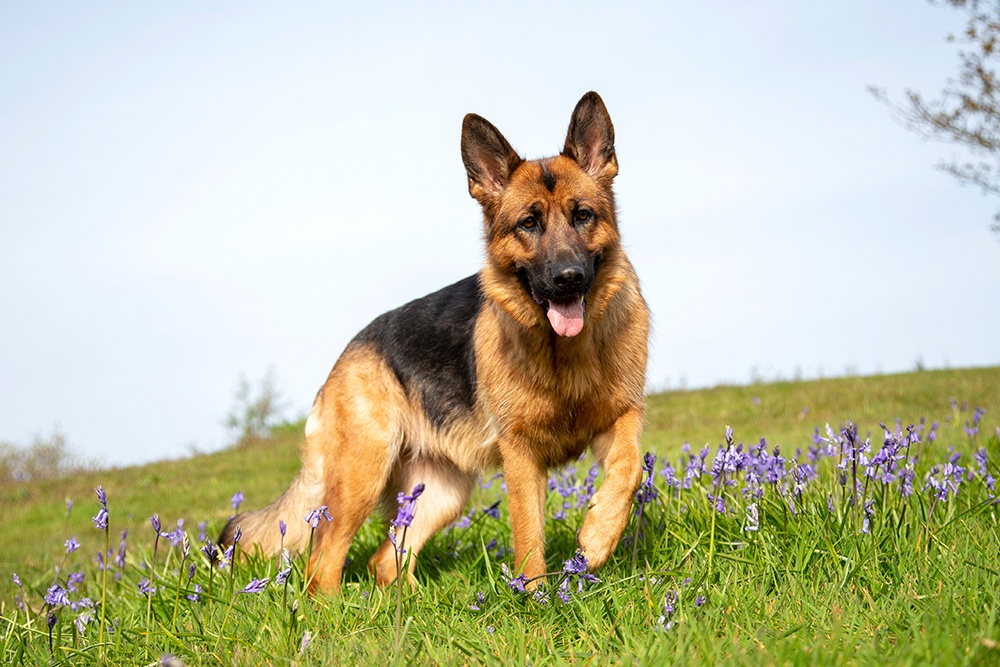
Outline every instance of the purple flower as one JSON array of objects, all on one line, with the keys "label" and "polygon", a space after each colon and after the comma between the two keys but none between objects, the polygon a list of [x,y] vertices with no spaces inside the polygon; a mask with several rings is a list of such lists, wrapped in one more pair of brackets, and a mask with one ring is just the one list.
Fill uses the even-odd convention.
[{"label": "purple flower", "polygon": [[72,553],[77,550],[81,546],[78,542],[75,537],[70,537],[65,543],[66,554]]},{"label": "purple flower", "polygon": [[50,587],[44,597],[44,601],[49,605],[54,607],[59,606],[67,606],[70,602],[67,591],[57,583]]},{"label": "purple flower", "polygon": [[508,585],[512,591],[520,593],[526,592],[525,586],[527,582],[525,575],[521,574],[509,580]]},{"label": "purple flower", "polygon": [[570,559],[564,562],[563,568],[563,572],[570,575],[577,575],[587,573],[589,570],[589,564],[587,558],[578,550],[575,555]]},{"label": "purple flower", "polygon": [[480,611],[484,603],[484,594],[481,592],[477,592],[477,596],[475,604],[470,605],[470,609],[476,611]]},{"label": "purple flower", "polygon": [[987,451],[984,447],[980,447],[974,454],[974,460],[977,466],[977,470],[980,476],[986,476],[988,473],[988,456]]},{"label": "purple flower", "polygon": [[498,500],[488,507],[482,510],[482,513],[495,519],[499,519],[500,517],[499,509],[498,508],[500,504],[502,499],[498,499]]},{"label": "purple flower", "polygon": [[78,634],[83,635],[85,631],[87,625],[92,619],[90,613],[85,611],[78,615],[74,622],[76,626]]},{"label": "purple flower", "polygon": [[695,605],[696,607],[700,607],[705,603],[706,599],[704,595],[698,595],[695,600]]},{"label": "purple flower", "polygon": [[57,623],[58,618],[54,610],[50,610],[47,615],[46,620],[47,626],[50,633]]},{"label": "purple flower", "polygon": [[870,521],[874,514],[873,504],[874,506],[874,499],[870,499],[865,502],[863,510],[864,512],[863,524],[860,530],[861,533],[868,534],[870,533]]},{"label": "purple flower", "polygon": [[718,513],[725,514],[728,509],[726,505],[724,496],[722,494],[714,495],[706,492],[707,499],[711,502],[713,507]]},{"label": "purple flower", "polygon": [[654,473],[655,462],[657,458],[655,454],[648,452],[644,455],[642,470],[646,473],[645,478],[636,493],[635,499],[637,504],[636,515],[641,516],[646,505],[656,500],[658,496],[658,491],[655,486]]},{"label": "purple flower", "polygon": [[195,583],[192,592],[186,596],[189,601],[194,602],[200,602],[200,594],[203,590],[200,584]]},{"label": "purple flower", "polygon": [[183,543],[186,534],[183,528],[184,521],[181,517],[177,522],[175,530],[169,532],[161,535],[169,540],[171,546],[176,547]]},{"label": "purple flower", "polygon": [[22,581],[18,575],[17,573],[12,573],[12,577],[13,581],[18,587],[23,589],[23,585]]},{"label": "purple flower", "polygon": [[571,559],[564,562],[563,567],[564,578],[557,593],[558,597],[565,603],[569,601],[569,580],[574,577],[577,579],[577,591],[582,593],[585,583],[597,583],[601,581],[594,575],[589,572],[589,564],[582,552],[578,551]]},{"label": "purple flower", "polygon": [[67,578],[67,587],[69,592],[75,592],[83,581],[85,577],[85,572],[71,572]]},{"label": "purple flower", "polygon": [[651,452],[645,452],[643,460],[642,468],[648,475],[652,476],[657,458],[655,454]]},{"label": "purple flower", "polygon": [[675,626],[672,617],[675,611],[675,605],[679,596],[676,591],[671,591],[665,596],[663,608],[663,614],[658,618],[657,623],[654,629],[658,631],[666,632],[670,630]]},{"label": "purple flower", "polygon": [[138,588],[141,594],[149,596],[156,593],[156,589],[155,585],[152,585],[149,579],[145,577],[143,577],[138,584]]},{"label": "purple flower", "polygon": [[571,594],[569,588],[569,581],[568,577],[563,579],[556,593],[559,598],[564,604],[568,604],[571,598]]},{"label": "purple flower", "polygon": [[218,548],[215,543],[209,542],[204,545],[201,549],[202,552],[208,560],[210,564],[215,562],[218,557]]},{"label": "purple flower", "polygon": [[328,506],[324,505],[316,509],[309,512],[304,519],[313,529],[317,528],[321,519],[325,519],[328,521],[334,520],[328,511]]},{"label": "purple flower", "polygon": [[190,566],[189,565],[188,577],[188,581],[192,580],[196,572],[196,563],[192,562]]},{"label": "purple flower", "polygon": [[121,533],[119,546],[117,554],[114,559],[114,564],[120,568],[124,568],[126,563],[126,547],[127,529],[123,529]]},{"label": "purple flower", "polygon": [[99,485],[95,490],[98,499],[102,507],[106,510],[107,508],[107,498],[106,493],[102,486]]},{"label": "purple flower", "polygon": [[291,573],[291,568],[289,567],[278,572],[275,578],[275,584],[279,585],[283,584]]},{"label": "purple flower", "polygon": [[150,521],[151,525],[154,531],[159,535],[161,532],[162,525],[158,514],[155,513],[151,516]]},{"label": "purple flower", "polygon": [[98,529],[107,530],[108,526],[108,510],[103,506],[98,512],[98,514],[94,517],[93,517],[92,521]]},{"label": "purple flower", "polygon": [[255,578],[241,590],[237,593],[249,593],[247,594],[259,593],[266,589],[270,579],[266,577],[262,579],[257,579]]},{"label": "purple flower", "polygon": [[398,527],[405,527],[410,526],[414,516],[416,500],[422,493],[425,487],[424,483],[418,483],[409,496],[401,492],[396,496],[399,507],[396,517],[391,521],[391,525]]},{"label": "purple flower", "polygon": [[234,495],[231,500],[232,510],[236,511],[240,505],[244,500],[244,495],[242,491],[237,491]]},{"label": "purple flower", "polygon": [[974,412],[971,422],[966,422],[965,431],[970,438],[976,436],[979,431],[979,426],[982,415],[985,414],[985,408],[977,407]]},{"label": "purple flower", "polygon": [[206,542],[207,540],[206,530],[207,530],[208,521],[206,520],[198,523],[199,534],[198,537],[199,542]]},{"label": "purple flower", "polygon": [[311,632],[307,630],[304,633],[301,640],[299,650],[300,655],[304,654],[304,652],[310,643],[312,638]]},{"label": "purple flower", "polygon": [[286,523],[282,520],[279,519],[279,531],[283,539],[286,535],[287,527]]}]

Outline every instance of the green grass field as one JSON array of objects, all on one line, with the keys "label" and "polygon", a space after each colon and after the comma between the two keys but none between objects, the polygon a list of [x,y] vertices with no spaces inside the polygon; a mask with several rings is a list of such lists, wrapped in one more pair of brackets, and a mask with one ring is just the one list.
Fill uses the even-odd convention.
[{"label": "green grass field", "polygon": [[[591,461],[552,474],[547,530],[550,577],[540,596],[514,590],[502,566],[511,564],[510,534],[500,480],[485,480],[470,502],[471,520],[439,534],[421,553],[416,592],[374,589],[363,565],[385,534],[384,522],[369,521],[354,542],[341,596],[311,600],[302,595],[302,559],[293,557],[287,581],[278,585],[274,576],[286,567],[279,559],[238,559],[234,568],[210,568],[200,549],[199,523],[212,538],[232,513],[231,497],[242,491],[246,508],[260,507],[281,492],[298,469],[301,425],[283,425],[270,439],[204,456],[38,482],[0,484],[0,518],[5,533],[0,594],[0,664],[155,664],[175,655],[181,664],[807,664],[1000,664],[1000,537],[992,478],[1000,476],[1000,367],[668,392],[650,397],[643,448],[658,455],[649,485],[614,559],[591,582],[563,572],[583,516]],[[183,519],[191,550],[160,537],[154,559],[153,513],[168,533]],[[100,570],[93,559],[98,552],[118,553],[122,530],[127,530],[125,560]],[[107,491],[108,532],[95,527],[98,484]],[[237,592],[265,576],[270,582],[259,592]],[[499,499],[499,520],[481,512]],[[857,425],[857,440],[841,429],[848,421]],[[156,588],[152,595],[139,590],[142,580]],[[734,443],[726,445],[726,425],[734,429]],[[81,546],[66,554],[70,537]]]}]

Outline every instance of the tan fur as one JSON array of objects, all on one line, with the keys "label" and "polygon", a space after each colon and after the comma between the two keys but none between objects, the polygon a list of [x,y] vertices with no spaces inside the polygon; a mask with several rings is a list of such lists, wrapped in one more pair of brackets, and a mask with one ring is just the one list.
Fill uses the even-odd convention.
[{"label": "tan fur", "polygon": [[[317,397],[307,422],[302,470],[287,491],[266,509],[237,516],[245,540],[272,554],[279,547],[278,519],[288,524],[285,546],[302,550],[310,534],[302,516],[321,505],[328,505],[335,521],[321,522],[310,566],[314,590],[339,590],[344,560],[355,533],[379,503],[394,512],[396,495],[422,481],[426,487],[406,536],[411,581],[417,553],[429,538],[459,516],[480,473],[501,466],[507,483],[516,565],[526,577],[537,578],[545,572],[544,536],[546,476],[548,468],[574,460],[589,445],[608,475],[593,498],[577,539],[593,570],[610,558],[624,528],[641,475],[639,437],[642,425],[649,317],[634,269],[621,249],[611,183],[618,170],[610,121],[599,97],[590,92],[577,106],[563,155],[533,162],[521,161],[499,134],[475,133],[475,121],[463,128],[463,157],[469,170],[470,192],[483,206],[488,260],[478,276],[484,299],[473,329],[476,388],[474,408],[441,428],[433,426],[416,392],[408,392],[375,347],[353,342],[338,360]],[[585,324],[578,336],[556,336],[545,314],[518,278],[518,268],[568,248],[601,258],[586,300]],[[368,562],[382,586],[396,579],[396,553],[387,539]],[[531,211],[543,218],[545,234],[535,238],[518,231],[518,223]],[[583,205],[594,212],[594,223],[579,228],[572,224],[572,215]]]}]

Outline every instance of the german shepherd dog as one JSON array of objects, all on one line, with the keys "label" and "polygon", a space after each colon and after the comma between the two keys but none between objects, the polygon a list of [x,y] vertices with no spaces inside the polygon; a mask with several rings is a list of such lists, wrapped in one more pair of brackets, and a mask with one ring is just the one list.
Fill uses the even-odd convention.
[{"label": "german shepherd dog", "polygon": [[[302,517],[325,504],[333,520],[319,522],[308,570],[313,591],[338,591],[349,546],[362,523],[380,505],[391,517],[399,494],[425,484],[405,539],[411,585],[417,553],[428,539],[460,515],[481,472],[500,467],[506,479],[516,566],[530,582],[545,574],[544,510],[548,468],[577,459],[589,445],[607,477],[591,500],[577,540],[591,570],[601,567],[612,554],[625,527],[642,474],[639,438],[643,420],[649,317],[636,274],[620,244],[612,182],[618,171],[612,122],[600,95],[590,91],[576,104],[561,155],[529,161],[521,158],[493,125],[475,113],[465,116],[460,145],[471,195],[482,205],[487,256],[484,267],[474,275],[378,317],[350,342],[319,391],[306,422],[302,469],[282,496],[264,509],[234,516],[223,530],[220,543],[230,545],[239,526],[243,543],[273,554],[283,545],[303,551],[312,530]],[[380,586],[396,579],[395,546],[387,538],[368,562]],[[287,535],[280,536],[279,519],[287,525]]]}]

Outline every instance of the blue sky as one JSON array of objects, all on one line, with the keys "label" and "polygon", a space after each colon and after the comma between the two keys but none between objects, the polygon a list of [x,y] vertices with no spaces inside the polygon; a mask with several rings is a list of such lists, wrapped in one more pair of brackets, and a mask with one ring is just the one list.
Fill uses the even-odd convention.
[{"label": "blue sky", "polygon": [[639,273],[656,323],[648,378],[652,387],[700,386],[751,379],[881,372],[1000,363],[1000,244],[988,228],[997,204],[932,167],[958,150],[910,135],[865,89],[874,83],[898,100],[907,87],[934,93],[954,71],[954,49],[943,37],[961,26],[958,13],[917,1],[808,3],[784,2],[523,3],[379,3],[362,7],[328,3],[3,3],[0,12],[0,440],[22,443],[58,427],[76,451],[106,464],[124,464],[213,449],[228,439],[222,424],[241,373],[254,381],[273,368],[292,416],[305,412],[345,343],[376,314],[477,271],[482,260],[480,214],[468,191],[459,152],[460,121],[467,111],[485,115],[528,158],[558,153],[574,103],[589,89],[600,91],[615,122],[620,173],[616,182],[623,236]]}]

